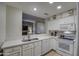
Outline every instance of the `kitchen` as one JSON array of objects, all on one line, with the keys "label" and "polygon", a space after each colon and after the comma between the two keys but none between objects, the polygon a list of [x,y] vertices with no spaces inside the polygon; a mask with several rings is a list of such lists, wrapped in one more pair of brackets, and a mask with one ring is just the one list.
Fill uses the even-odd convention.
[{"label": "kitchen", "polygon": [[77,3],[75,2],[52,2],[54,3],[48,2],[3,2],[5,3],[0,3],[0,19],[1,17],[0,22],[0,55],[7,56],[76,56],[78,55],[77,51],[78,52],[78,22],[77,17],[78,19],[77,11],[78,7],[77,9]]}]

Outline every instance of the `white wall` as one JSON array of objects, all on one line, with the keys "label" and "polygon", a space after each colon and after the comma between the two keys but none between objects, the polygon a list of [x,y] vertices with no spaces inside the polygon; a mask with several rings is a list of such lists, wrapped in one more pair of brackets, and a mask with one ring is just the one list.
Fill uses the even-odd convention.
[{"label": "white wall", "polygon": [[20,40],[22,37],[22,11],[20,9],[8,6],[7,5],[6,14],[6,39],[7,41],[14,40]]},{"label": "white wall", "polygon": [[1,45],[3,41],[4,43],[6,32],[5,34],[6,26],[6,6],[4,4],[0,3],[0,45]]},{"label": "white wall", "polygon": [[77,8],[77,19],[76,17],[77,21],[77,27],[76,31],[77,30],[76,36],[76,40],[75,43],[76,41],[75,46],[75,53],[74,51],[75,55],[78,55],[79,57],[79,1],[77,4],[76,2]]}]

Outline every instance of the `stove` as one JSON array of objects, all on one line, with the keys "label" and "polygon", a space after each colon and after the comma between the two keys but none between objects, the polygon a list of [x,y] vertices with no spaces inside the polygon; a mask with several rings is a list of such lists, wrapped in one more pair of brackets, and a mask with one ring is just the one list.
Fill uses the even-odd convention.
[{"label": "stove", "polygon": [[69,54],[67,55],[74,55],[74,46],[75,34],[72,32],[63,32],[63,33],[59,38],[57,46],[58,53],[59,51],[63,53],[60,54],[64,53],[65,55]]}]

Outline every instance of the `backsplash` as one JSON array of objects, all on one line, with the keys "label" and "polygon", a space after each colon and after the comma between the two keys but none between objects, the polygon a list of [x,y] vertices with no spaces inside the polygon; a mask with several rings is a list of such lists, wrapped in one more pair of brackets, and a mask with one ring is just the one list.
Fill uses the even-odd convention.
[{"label": "backsplash", "polygon": [[[31,37],[29,38],[38,38],[46,36],[50,36],[47,34],[33,34],[29,36]],[[23,38],[28,40],[28,35],[24,35],[23,37],[22,35]]]}]

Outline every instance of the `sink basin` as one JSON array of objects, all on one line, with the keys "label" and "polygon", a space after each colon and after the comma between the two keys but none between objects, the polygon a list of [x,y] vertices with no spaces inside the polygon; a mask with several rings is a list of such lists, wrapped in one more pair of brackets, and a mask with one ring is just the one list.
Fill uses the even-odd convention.
[{"label": "sink basin", "polygon": [[22,40],[22,42],[33,41],[34,40],[38,40],[38,38],[31,38],[33,39],[28,39]]}]

